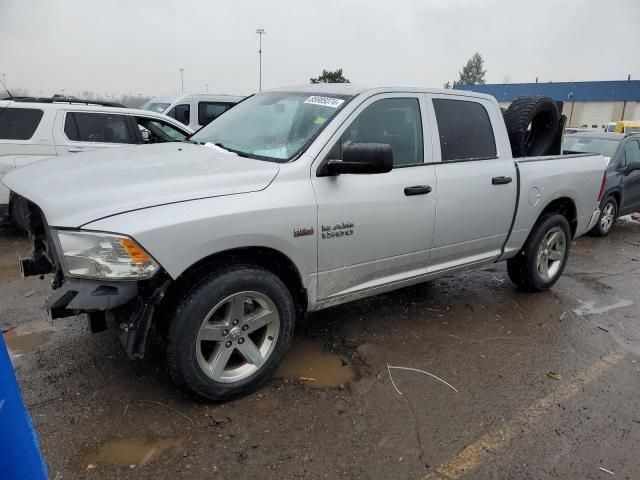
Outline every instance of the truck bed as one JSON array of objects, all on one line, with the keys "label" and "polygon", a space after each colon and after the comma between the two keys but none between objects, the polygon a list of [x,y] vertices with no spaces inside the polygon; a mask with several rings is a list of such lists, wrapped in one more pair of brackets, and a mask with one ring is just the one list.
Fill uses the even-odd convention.
[{"label": "truck bed", "polygon": [[576,206],[576,222],[571,226],[574,238],[583,235],[591,228],[594,212],[599,202],[597,197],[600,190],[607,161],[602,155],[573,154],[522,158],[514,159],[518,178],[518,192],[512,229],[503,251],[502,259],[510,258],[518,252],[526,240],[531,226],[550,202],[568,199]]}]

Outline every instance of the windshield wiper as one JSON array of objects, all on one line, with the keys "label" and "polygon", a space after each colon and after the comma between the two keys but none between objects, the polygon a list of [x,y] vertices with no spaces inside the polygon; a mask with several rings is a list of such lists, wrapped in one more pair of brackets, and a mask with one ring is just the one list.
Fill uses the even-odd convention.
[{"label": "windshield wiper", "polygon": [[225,150],[229,151],[229,152],[237,154],[239,156],[246,158],[253,158],[246,153],[229,147],[228,147],[223,144],[219,142],[218,143],[214,143],[214,145]]}]

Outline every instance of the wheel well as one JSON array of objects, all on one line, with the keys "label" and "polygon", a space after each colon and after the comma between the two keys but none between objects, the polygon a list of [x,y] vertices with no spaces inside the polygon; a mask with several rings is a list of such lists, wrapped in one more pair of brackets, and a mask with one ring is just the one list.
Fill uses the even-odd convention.
[{"label": "wheel well", "polygon": [[279,277],[291,293],[299,314],[304,314],[307,309],[307,295],[299,271],[289,257],[274,249],[263,247],[244,247],[220,252],[204,258],[184,271],[169,287],[162,302],[170,313],[183,293],[200,280],[204,275],[212,273],[216,270],[234,265],[252,265],[266,269]]},{"label": "wheel well", "polygon": [[619,211],[621,204],[621,195],[619,191],[612,191],[614,192],[610,192],[607,196],[611,196],[614,197],[617,203],[618,209]]},{"label": "wheel well", "polygon": [[538,218],[540,218],[547,213],[553,212],[561,214],[567,218],[570,225],[572,238],[575,235],[577,227],[577,212],[573,200],[567,197],[563,197],[554,200],[547,205]]}]

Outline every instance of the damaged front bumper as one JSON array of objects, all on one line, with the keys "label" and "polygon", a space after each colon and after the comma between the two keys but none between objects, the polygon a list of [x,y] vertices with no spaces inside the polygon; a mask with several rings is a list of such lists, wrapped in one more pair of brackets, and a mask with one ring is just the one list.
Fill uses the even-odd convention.
[{"label": "damaged front bumper", "polygon": [[65,275],[60,260],[53,236],[40,209],[28,200],[18,197],[24,204],[24,219],[32,249],[30,258],[20,259],[20,268],[23,276],[42,276],[51,273],[54,292],[45,305],[51,320],[66,317],[86,314],[89,320],[89,325],[92,332],[97,332],[107,329],[107,323],[115,324],[119,340],[130,358],[143,358],[147,338],[157,306],[171,282],[171,278],[161,269],[150,278],[135,280],[118,280],[81,278]]},{"label": "damaged front bumper", "polygon": [[124,282],[81,279],[70,278],[65,280],[49,299],[45,306],[51,320],[76,315],[87,314],[90,330],[95,333],[107,329],[107,323],[115,325],[117,336],[129,358],[143,358],[147,339],[157,305],[162,300],[171,280],[167,277],[143,282]]},{"label": "damaged front bumper", "polygon": [[48,300],[44,308],[49,311],[50,319],[72,316],[84,312],[111,310],[126,304],[138,296],[138,287],[137,282],[112,282],[97,280],[75,279],[69,278],[61,285]]}]

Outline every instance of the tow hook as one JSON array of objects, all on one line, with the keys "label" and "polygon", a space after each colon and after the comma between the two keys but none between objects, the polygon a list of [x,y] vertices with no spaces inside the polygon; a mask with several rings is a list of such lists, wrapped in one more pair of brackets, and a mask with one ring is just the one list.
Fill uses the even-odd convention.
[{"label": "tow hook", "polygon": [[35,259],[33,258],[19,258],[19,266],[22,277],[41,275],[51,273],[53,269],[50,263],[43,255]]}]

